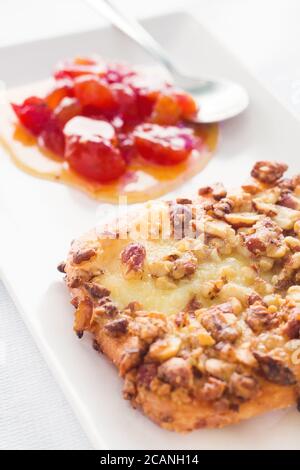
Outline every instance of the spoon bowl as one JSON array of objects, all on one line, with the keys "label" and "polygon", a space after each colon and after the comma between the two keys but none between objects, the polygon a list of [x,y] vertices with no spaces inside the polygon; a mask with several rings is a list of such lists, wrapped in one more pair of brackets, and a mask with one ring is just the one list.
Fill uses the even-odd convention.
[{"label": "spoon bowl", "polygon": [[143,27],[139,22],[122,11],[110,0],[85,0],[92,8],[106,16],[111,22],[115,26],[138,44],[159,63],[165,67],[174,79],[175,84],[192,95],[198,105],[199,113],[193,118],[193,122],[206,123],[212,123],[222,121],[233,117],[239,114],[246,109],[249,103],[249,98],[245,89],[240,85],[230,81],[212,78],[196,77],[181,73],[168,54],[161,46]]},{"label": "spoon bowl", "polygon": [[235,83],[224,80],[208,80],[204,82],[200,82],[198,86],[188,87],[184,87],[185,91],[189,92],[197,103],[199,111],[193,120],[193,122],[207,123],[212,123],[226,120],[239,114],[245,110],[249,103],[249,99],[248,95],[243,87]]}]

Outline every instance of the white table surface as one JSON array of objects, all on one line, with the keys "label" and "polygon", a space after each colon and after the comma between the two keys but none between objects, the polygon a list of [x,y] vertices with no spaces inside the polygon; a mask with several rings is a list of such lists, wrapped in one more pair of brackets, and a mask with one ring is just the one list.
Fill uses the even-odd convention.
[{"label": "white table surface", "polygon": [[[3,285],[0,280],[0,449],[90,449],[91,445],[81,428],[74,414],[47,367]],[[193,11],[193,15],[215,32],[224,43],[229,46],[254,74],[264,82],[294,112],[300,114],[300,33],[299,27],[300,7],[300,0],[163,0],[140,1],[136,0],[117,0],[136,16],[146,16],[177,9]],[[80,0],[0,0],[0,46],[96,27],[103,22]],[[0,77],[2,68],[9,65],[0,63]]]}]

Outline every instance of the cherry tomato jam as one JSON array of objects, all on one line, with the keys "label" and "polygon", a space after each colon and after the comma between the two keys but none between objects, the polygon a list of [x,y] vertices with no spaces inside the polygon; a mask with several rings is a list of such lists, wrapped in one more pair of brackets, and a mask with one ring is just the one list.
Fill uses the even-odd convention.
[{"label": "cherry tomato jam", "polygon": [[127,66],[123,64],[107,63],[96,57],[79,58],[59,63],[50,82],[33,85],[34,95],[25,90],[15,90],[10,93],[11,106],[17,120],[12,120],[11,127],[7,125],[4,134],[4,139],[10,148],[15,160],[23,169],[39,176],[59,180],[83,189],[96,198],[106,200],[117,200],[119,195],[128,195],[130,202],[141,201],[151,197],[156,197],[168,191],[201,169],[211,154],[217,139],[217,126],[188,125],[198,111],[197,106],[192,97],[169,82],[157,70]]}]

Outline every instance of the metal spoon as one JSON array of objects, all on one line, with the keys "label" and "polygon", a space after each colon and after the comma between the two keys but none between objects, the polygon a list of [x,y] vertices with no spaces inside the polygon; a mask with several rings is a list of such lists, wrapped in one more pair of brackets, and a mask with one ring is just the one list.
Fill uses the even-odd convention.
[{"label": "metal spoon", "polygon": [[137,43],[157,61],[161,63],[171,74],[176,85],[190,93],[198,104],[200,110],[198,114],[193,120],[194,122],[209,123],[221,121],[234,117],[246,109],[249,102],[249,98],[245,89],[240,85],[230,81],[211,78],[195,77],[182,73],[169,57],[168,53],[154,39],[134,18],[128,16],[122,11],[110,0],[85,0],[89,5],[109,19],[111,23]]}]

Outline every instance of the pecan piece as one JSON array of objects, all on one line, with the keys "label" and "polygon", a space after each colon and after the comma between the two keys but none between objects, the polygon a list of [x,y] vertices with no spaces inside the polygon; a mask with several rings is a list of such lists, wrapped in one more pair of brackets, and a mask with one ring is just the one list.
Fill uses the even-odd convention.
[{"label": "pecan piece", "polygon": [[176,201],[177,204],[184,204],[182,205],[188,204],[192,204],[192,200],[187,198],[177,198]]},{"label": "pecan piece", "polygon": [[141,243],[135,242],[129,244],[122,250],[120,255],[122,264],[124,269],[124,273],[125,277],[132,277],[141,276],[143,272],[144,263],[146,256],[146,251],[144,246]]},{"label": "pecan piece", "polygon": [[160,319],[145,317],[141,317],[137,316],[130,324],[130,333],[134,335],[139,337],[148,343],[151,343],[163,335],[166,331],[166,326],[164,321]]},{"label": "pecan piece", "polygon": [[88,291],[91,295],[93,297],[98,299],[102,299],[103,297],[107,297],[110,295],[110,291],[106,288],[105,287],[95,283],[85,283],[85,286]]},{"label": "pecan piece", "polygon": [[257,301],[249,307],[246,311],[246,316],[245,320],[249,327],[256,333],[261,333],[262,331],[271,329],[279,325],[279,315],[275,312],[271,313],[261,302]]},{"label": "pecan piece", "polygon": [[236,397],[244,400],[248,400],[254,397],[257,393],[259,384],[256,378],[252,376],[241,374],[234,372],[231,377],[229,384],[229,390],[231,394],[236,396]]},{"label": "pecan piece", "polygon": [[263,183],[269,184],[273,184],[277,182],[282,176],[288,167],[285,163],[281,163],[265,161],[258,161],[254,166],[251,172],[251,176]]},{"label": "pecan piece", "polygon": [[278,204],[285,207],[296,210],[300,210],[300,203],[299,199],[295,196],[294,196],[292,192],[288,190],[284,190],[283,192],[282,190],[280,197],[278,201]]},{"label": "pecan piece", "polygon": [[218,218],[224,218],[226,214],[230,214],[233,209],[233,203],[229,198],[225,198],[221,200],[213,205],[213,211],[214,215]]},{"label": "pecan piece", "polygon": [[124,335],[127,331],[128,327],[128,322],[127,318],[119,318],[117,319],[112,321],[106,324],[105,324],[104,328],[106,332],[110,335],[115,337]]},{"label": "pecan piece", "polygon": [[210,186],[203,187],[198,189],[198,194],[205,197],[207,196],[212,197],[216,200],[219,200],[227,196],[227,192],[223,184],[219,182],[217,182]]},{"label": "pecan piece", "polygon": [[177,280],[190,276],[194,274],[197,268],[197,260],[193,255],[192,257],[189,253],[185,254],[180,258],[174,261],[173,264],[172,269],[169,275],[174,279]]},{"label": "pecan piece", "polygon": [[284,245],[284,238],[282,233],[282,229],[271,219],[268,216],[263,219],[258,221],[253,227],[253,233],[244,236],[245,244],[247,248],[250,252],[256,256],[264,255],[266,250],[270,257],[273,253],[276,258],[276,248],[279,249]]},{"label": "pecan piece", "polygon": [[183,387],[188,388],[192,385],[192,381],[193,377],[191,367],[185,359],[177,357],[173,357],[165,362],[159,366],[157,373],[158,373],[158,378],[174,387]]},{"label": "pecan piece", "polygon": [[290,314],[287,322],[283,330],[283,333],[289,337],[291,339],[296,339],[300,338],[300,309],[298,308],[294,308]]},{"label": "pecan piece", "polygon": [[66,273],[65,272],[66,263],[65,262],[61,262],[57,267],[57,270],[62,273]]},{"label": "pecan piece", "polygon": [[84,262],[88,261],[96,255],[96,251],[94,248],[90,248],[90,249],[79,250],[74,253],[72,259],[74,264],[78,265]]},{"label": "pecan piece", "polygon": [[224,186],[223,183],[219,182],[218,182],[212,185],[212,197],[213,195],[214,199],[219,200],[227,196],[227,191]]},{"label": "pecan piece", "polygon": [[229,324],[227,319],[226,314],[230,313],[231,315],[233,312],[232,302],[227,302],[222,304],[205,309],[203,309],[203,312],[200,317],[200,321],[207,331],[208,330],[216,341],[223,341],[232,343],[240,336],[240,332],[233,324]]},{"label": "pecan piece", "polygon": [[202,307],[202,305],[197,299],[194,295],[189,302],[187,304],[184,309],[184,312],[189,313],[194,313],[194,312]]},{"label": "pecan piece", "polygon": [[94,309],[94,317],[101,316],[106,315],[104,316],[110,317],[114,317],[119,313],[118,309],[115,304],[113,304],[109,298],[105,297],[101,299],[100,298]]},{"label": "pecan piece", "polygon": [[270,356],[269,355],[256,352],[252,352],[259,365],[259,371],[262,376],[267,380],[273,383],[281,385],[293,385],[297,383],[296,377],[291,369],[281,361]]},{"label": "pecan piece", "polygon": [[212,401],[219,400],[223,395],[227,386],[226,384],[227,383],[222,380],[218,379],[214,377],[209,377],[207,381],[204,384],[201,390],[200,391],[200,398],[204,399],[206,401]]}]

